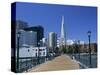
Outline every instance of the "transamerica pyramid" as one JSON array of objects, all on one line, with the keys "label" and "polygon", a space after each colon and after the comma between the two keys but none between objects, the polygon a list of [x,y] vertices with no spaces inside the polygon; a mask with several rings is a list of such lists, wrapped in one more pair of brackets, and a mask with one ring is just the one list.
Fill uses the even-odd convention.
[{"label": "transamerica pyramid", "polygon": [[66,45],[65,37],[65,33],[64,24],[64,16],[62,16],[61,29],[60,42],[60,46],[62,47]]}]

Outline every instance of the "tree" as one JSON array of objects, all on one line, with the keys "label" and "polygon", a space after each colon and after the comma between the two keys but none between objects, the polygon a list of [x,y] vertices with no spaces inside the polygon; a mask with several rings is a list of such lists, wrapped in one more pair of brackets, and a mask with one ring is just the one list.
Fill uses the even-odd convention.
[{"label": "tree", "polygon": [[73,46],[68,46],[67,53],[73,53]]},{"label": "tree", "polygon": [[74,49],[75,49],[74,52],[77,53],[78,53],[79,49],[79,48],[78,44],[75,44]]},{"label": "tree", "polygon": [[67,50],[64,46],[62,49],[63,53],[67,53]]}]

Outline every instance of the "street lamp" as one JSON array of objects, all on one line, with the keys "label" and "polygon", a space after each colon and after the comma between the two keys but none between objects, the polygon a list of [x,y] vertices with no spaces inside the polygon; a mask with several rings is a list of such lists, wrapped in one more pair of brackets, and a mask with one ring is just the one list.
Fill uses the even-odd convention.
[{"label": "street lamp", "polygon": [[39,46],[40,48],[40,42],[38,42],[38,65],[39,64],[40,64],[39,60],[40,61],[39,57],[40,51]]},{"label": "street lamp", "polygon": [[90,69],[92,67],[91,62],[91,50],[90,43],[91,31],[89,31],[87,32],[89,44],[89,58],[90,62],[89,60]]},{"label": "street lamp", "polygon": [[18,32],[17,35],[17,72],[19,72],[19,46],[20,34],[22,33]]},{"label": "street lamp", "polygon": [[78,40],[78,47],[79,59],[80,61],[80,40]]}]

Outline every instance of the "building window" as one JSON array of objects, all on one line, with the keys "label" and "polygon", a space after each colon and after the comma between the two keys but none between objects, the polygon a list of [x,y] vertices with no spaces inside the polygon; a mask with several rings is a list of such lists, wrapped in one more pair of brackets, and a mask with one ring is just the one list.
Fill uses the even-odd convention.
[{"label": "building window", "polygon": [[42,49],[39,49],[39,51],[42,51]]},{"label": "building window", "polygon": [[43,52],[43,55],[45,55],[45,52]]},{"label": "building window", "polygon": [[41,52],[38,54],[41,55]]},{"label": "building window", "polygon": [[28,48],[28,53],[30,51]]},{"label": "building window", "polygon": [[35,53],[35,54],[37,58],[37,53]]}]

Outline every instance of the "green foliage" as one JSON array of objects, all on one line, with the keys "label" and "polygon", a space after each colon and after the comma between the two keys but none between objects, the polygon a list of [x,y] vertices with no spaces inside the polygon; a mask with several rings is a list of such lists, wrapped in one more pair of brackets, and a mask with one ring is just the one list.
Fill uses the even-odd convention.
[{"label": "green foliage", "polygon": [[78,53],[79,47],[76,43],[75,45],[74,49],[74,53]]},{"label": "green foliage", "polygon": [[70,45],[67,49],[67,53],[73,53],[73,47],[71,46]]},{"label": "green foliage", "polygon": [[63,47],[62,49],[63,53],[67,53],[67,49]]}]

